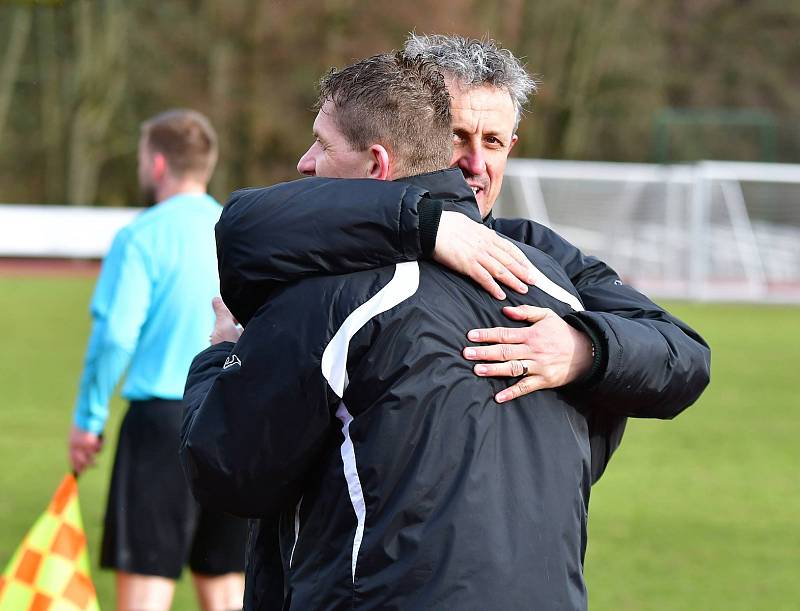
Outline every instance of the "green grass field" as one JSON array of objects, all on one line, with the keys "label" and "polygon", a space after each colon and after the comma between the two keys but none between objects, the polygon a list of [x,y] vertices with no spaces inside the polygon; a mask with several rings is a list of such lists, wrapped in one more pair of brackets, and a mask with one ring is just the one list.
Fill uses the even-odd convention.
[{"label": "green grass field", "polygon": [[[670,309],[701,331],[712,346],[712,385],[701,400],[675,422],[631,422],[622,446],[601,482],[593,489],[590,513],[590,539],[586,568],[592,610],[796,610],[800,596],[800,442],[800,393],[795,385],[800,357],[800,308],[672,304]],[[87,307],[94,281],[87,278],[0,278],[0,335],[3,339],[0,367],[4,406],[0,413],[0,566],[4,565],[30,525],[43,510],[67,468],[66,441],[89,325]],[[107,445],[98,468],[86,474],[80,481],[82,507],[102,608],[113,608],[112,576],[96,568],[101,523],[115,438],[123,403],[118,397],[113,404]],[[187,578],[179,586],[174,609],[195,608]]]}]

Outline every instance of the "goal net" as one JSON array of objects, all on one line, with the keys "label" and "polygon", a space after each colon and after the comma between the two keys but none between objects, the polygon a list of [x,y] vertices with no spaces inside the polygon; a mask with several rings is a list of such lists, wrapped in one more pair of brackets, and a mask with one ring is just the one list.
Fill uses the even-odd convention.
[{"label": "goal net", "polygon": [[736,301],[800,302],[800,165],[729,162],[704,162],[688,165],[665,165],[537,160],[509,160],[501,198],[495,209],[495,215],[528,217],[549,226],[584,251],[609,263],[626,281],[654,297]]}]

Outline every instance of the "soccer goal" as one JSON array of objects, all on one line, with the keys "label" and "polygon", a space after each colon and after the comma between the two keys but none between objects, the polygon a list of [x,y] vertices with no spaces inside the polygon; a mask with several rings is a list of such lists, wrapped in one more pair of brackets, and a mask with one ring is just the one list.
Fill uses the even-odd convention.
[{"label": "soccer goal", "polygon": [[800,302],[800,165],[727,162],[704,162],[688,165],[665,165],[537,160],[509,160],[501,199],[496,206],[496,216],[524,216],[551,227],[582,250],[611,264],[627,282],[656,297],[706,300]]}]

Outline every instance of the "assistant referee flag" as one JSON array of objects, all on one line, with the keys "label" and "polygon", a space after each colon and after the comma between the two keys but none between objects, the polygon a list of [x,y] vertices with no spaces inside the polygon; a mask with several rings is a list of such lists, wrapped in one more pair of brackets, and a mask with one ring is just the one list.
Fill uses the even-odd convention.
[{"label": "assistant referee flag", "polygon": [[58,611],[99,610],[96,593],[90,577],[89,563],[85,536],[79,506],[77,480],[70,474],[63,479],[44,514],[36,521],[13,556],[0,580],[0,611]]}]

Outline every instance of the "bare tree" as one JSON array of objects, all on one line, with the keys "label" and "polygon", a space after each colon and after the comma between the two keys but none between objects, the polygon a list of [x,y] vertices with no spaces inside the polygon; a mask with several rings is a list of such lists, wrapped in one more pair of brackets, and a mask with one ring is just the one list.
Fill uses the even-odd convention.
[{"label": "bare tree", "polygon": [[67,201],[72,204],[94,204],[97,192],[100,171],[105,160],[115,153],[107,144],[112,122],[125,96],[127,84],[125,65],[127,57],[126,39],[129,27],[126,18],[128,13],[124,0],[108,0],[99,4],[88,0],[79,0],[73,6],[73,17],[75,32],[75,105],[72,117],[69,141]]},{"label": "bare tree", "polygon": [[21,7],[16,9],[11,23],[9,36],[0,70],[0,141],[3,137],[8,113],[16,85],[20,67],[28,40],[33,18],[32,9],[27,7]]},{"label": "bare tree", "polygon": [[36,32],[40,94],[39,98],[40,106],[41,128],[44,163],[43,179],[45,187],[45,200],[49,202],[63,202],[65,179],[64,149],[66,113],[61,79],[64,60],[58,52],[58,37],[60,29],[57,22],[57,15],[52,7],[41,7],[37,15]]}]

